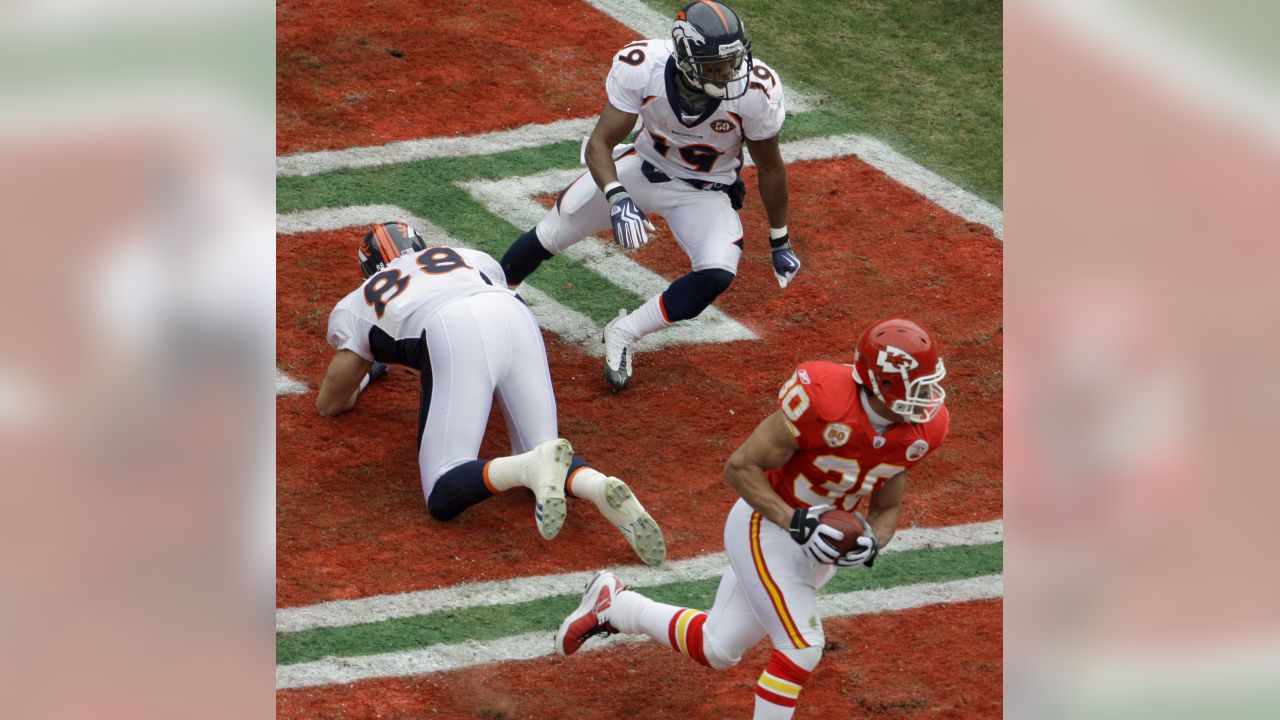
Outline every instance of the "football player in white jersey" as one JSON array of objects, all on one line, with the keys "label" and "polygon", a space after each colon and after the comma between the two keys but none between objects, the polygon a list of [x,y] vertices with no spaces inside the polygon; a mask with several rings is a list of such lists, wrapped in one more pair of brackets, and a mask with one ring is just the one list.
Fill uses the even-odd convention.
[{"label": "football player in white jersey", "polygon": [[[470,249],[426,246],[413,228],[393,221],[372,227],[357,251],[366,280],[337,304],[329,318],[327,340],[335,350],[315,406],[322,416],[336,415],[353,408],[374,362],[398,364],[420,371],[421,389],[418,430],[420,476],[429,513],[437,520],[450,520],[470,506],[516,486],[525,486],[536,494],[535,521],[543,538],[555,538],[566,518],[566,495],[590,500],[621,531],[641,559],[649,565],[659,565],[667,554],[661,530],[622,480],[602,474],[575,454],[568,440],[558,438],[556,404],[541,333],[531,312],[507,285],[501,267],[490,255]],[[495,393],[509,432],[513,455],[484,461],[477,458]]]},{"label": "football player in white jersey", "polygon": [[[633,42],[616,53],[606,84],[608,102],[586,144],[585,155],[589,172],[565,189],[542,221],[515,241],[500,260],[508,282],[514,289],[542,263],[590,235],[611,227],[616,244],[630,250],[647,243],[648,212],[664,215],[677,241],[691,260],[691,271],[629,315],[624,311],[605,327],[606,362],[603,374],[616,392],[626,387],[632,375],[632,345],[640,338],[674,323],[698,316],[733,281],[743,247],[743,231],[737,212],[746,190],[740,178],[744,143],[758,169],[760,194],[769,220],[772,260],[778,284],[785,289],[801,267],[789,241],[787,176],[777,137],[785,116],[784,90],[777,74],[762,62],[754,61],[741,19],[723,3],[700,0],[677,13],[671,38]],[[619,146],[640,119],[642,125],[633,145]]]}]

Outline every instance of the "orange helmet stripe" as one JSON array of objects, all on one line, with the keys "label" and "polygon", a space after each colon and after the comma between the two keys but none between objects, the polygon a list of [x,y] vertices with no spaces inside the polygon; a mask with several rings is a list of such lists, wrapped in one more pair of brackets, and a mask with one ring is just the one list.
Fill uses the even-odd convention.
[{"label": "orange helmet stripe", "polygon": [[730,29],[727,20],[715,3],[708,0],[702,0],[703,4],[709,5],[715,12],[721,20],[727,33]]},{"label": "orange helmet stripe", "polygon": [[375,237],[379,240],[380,251],[383,256],[383,261],[388,264],[398,257],[395,244],[392,240],[389,234],[383,225],[379,225],[375,227]]}]

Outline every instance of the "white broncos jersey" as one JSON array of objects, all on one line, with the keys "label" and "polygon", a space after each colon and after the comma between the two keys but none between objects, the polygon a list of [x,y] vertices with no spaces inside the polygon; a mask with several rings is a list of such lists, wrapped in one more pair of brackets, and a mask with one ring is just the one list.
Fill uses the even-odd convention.
[{"label": "white broncos jersey", "polygon": [[[744,82],[749,86],[746,94],[734,100],[712,101],[700,117],[682,117],[677,107],[675,83],[679,81],[667,68],[675,63],[673,42],[668,40],[655,39],[630,43],[616,54],[606,85],[608,100],[616,109],[639,115],[643,125],[634,145],[639,155],[672,177],[728,184],[735,181],[741,167],[743,139],[764,140],[777,135],[785,118],[785,107],[782,83],[776,72],[758,60]],[[741,89],[736,86],[729,89],[731,96]]]},{"label": "white broncos jersey", "polygon": [[498,292],[515,296],[506,286],[506,279],[499,263],[489,255],[476,250],[438,246],[420,252],[402,255],[341,300],[329,316],[327,341],[336,350],[349,349],[367,360],[413,364],[405,360],[407,349],[418,344],[429,321],[446,305],[456,300],[481,293]]}]

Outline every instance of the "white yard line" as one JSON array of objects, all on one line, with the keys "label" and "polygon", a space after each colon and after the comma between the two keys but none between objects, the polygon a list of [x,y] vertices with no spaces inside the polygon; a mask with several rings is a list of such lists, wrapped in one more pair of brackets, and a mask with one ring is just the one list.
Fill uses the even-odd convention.
[{"label": "white yard line", "polygon": [[1003,240],[1003,213],[1001,209],[912,161],[876,138],[860,134],[847,134],[834,136],[819,137],[785,143],[782,147],[783,157],[789,162],[827,159],[840,156],[853,155],[884,173],[897,182],[919,193],[940,207],[961,218],[989,227],[998,239]]},{"label": "white yard line", "polygon": [[[854,133],[788,142],[782,145],[782,155],[789,161],[820,160],[854,155],[905,186],[919,193],[942,208],[964,219],[991,228],[996,237],[1003,240],[1003,213],[1001,209],[914,162],[876,138]],[[516,130],[453,138],[439,138],[330,152],[279,157],[279,175],[304,174],[347,168],[395,164],[434,155],[425,155],[419,145],[448,144],[449,152],[458,156],[476,155],[516,147],[531,147],[540,143],[501,146],[505,138],[514,134],[527,138],[539,137],[548,142],[581,138],[590,126],[570,128],[561,122],[547,125],[530,125]],[[544,179],[539,192],[559,191],[582,172],[577,169],[562,169],[530,176]],[[533,213],[522,203],[523,210],[509,216],[517,227],[529,227],[540,218],[544,210]],[[469,190],[485,187],[487,181],[473,181],[462,185]],[[316,168],[306,173],[288,171],[295,167]]]},{"label": "white yard line", "polygon": [[306,385],[291,378],[277,368],[275,374],[276,396],[304,394],[310,390]]},{"label": "white yard line", "polygon": [[[324,208],[277,215],[277,232],[281,234],[321,231],[368,225],[397,219],[408,223],[416,229],[428,243],[462,247],[467,246],[428,220],[417,217],[394,205],[365,205],[339,208]],[[602,356],[601,329],[591,318],[561,304],[536,288],[526,285],[520,289],[520,295],[528,304],[543,328],[578,346],[591,355]],[[355,265],[354,238],[352,244],[353,273]]]},{"label": "white yard line", "polygon": [[[552,632],[532,632],[485,642],[470,641],[453,645],[436,645],[414,650],[364,656],[332,657],[313,662],[276,666],[276,688],[285,689],[353,682],[372,678],[417,675],[453,670],[490,663],[539,658],[554,655]],[[1003,578],[999,574],[938,583],[925,583],[889,588],[819,596],[818,608],[825,619],[904,610],[942,603],[964,602],[1003,597]],[[616,635],[587,644],[581,652],[597,652],[605,649],[646,640],[642,635]]]},{"label": "white yard line", "polygon": [[[583,174],[582,169],[554,169],[527,176],[488,181],[479,180],[458,182],[458,186],[493,213],[519,228],[532,228],[546,213],[546,209],[534,199],[535,195],[559,192]],[[591,237],[566,249],[563,256],[582,263],[594,272],[614,284],[647,299],[666,290],[671,281],[634,261],[611,243]],[[757,335],[713,305],[706,309],[696,318],[675,324],[636,343],[635,349],[640,352],[681,344],[706,344],[758,339]],[[600,333],[594,335],[591,347],[601,354]]]},{"label": "white yard line", "polygon": [[[277,232],[281,234],[328,230],[367,225],[399,218],[415,227],[427,242],[462,247],[468,246],[426,219],[414,216],[394,205],[365,205],[340,208],[324,208],[277,215]],[[525,284],[519,290],[542,326],[592,356],[603,356],[602,327],[589,317],[567,307],[531,285]],[[579,244],[565,254],[580,260],[613,283],[647,298],[666,289],[670,281],[635,262],[605,243],[590,240]],[[644,339],[635,346],[640,351],[682,344],[706,344],[758,339],[757,335],[713,306],[694,320],[679,324]],[[526,188],[519,201],[531,206],[538,217],[528,224],[533,225],[544,212],[530,196],[537,193],[556,191],[577,176],[581,171],[551,171],[531,177],[544,179]],[[470,185],[496,185],[500,192],[513,192],[507,185],[513,181],[517,187],[524,177],[493,183],[461,183],[464,188]],[[557,180],[546,181],[545,176],[555,178],[564,173],[572,175],[566,183],[556,184]],[[502,202],[481,194],[478,198],[482,202]],[[504,209],[490,207],[494,212],[505,218]]]},{"label": "white yard line", "polygon": [[[509,580],[461,584],[437,589],[376,596],[354,600],[329,601],[309,606],[278,609],[276,615],[276,632],[287,633],[325,627],[340,627],[414,616],[445,610],[526,602],[553,596],[579,594],[594,574],[588,571],[516,578]],[[1000,542],[1003,538],[1003,520],[934,528],[902,529],[884,551],[892,553],[923,548],[939,548]],[[649,587],[677,582],[707,580],[719,577],[727,565],[726,553],[716,553],[667,563],[659,569],[641,565],[616,568],[616,572],[624,582],[635,587]]]},{"label": "white yard line", "polygon": [[458,137],[436,137],[371,146],[357,147],[334,151],[323,151],[282,156],[277,159],[277,177],[306,176],[342,169],[363,168],[435,158],[475,156],[540,146],[568,140],[578,140],[590,133],[595,123],[595,118],[561,120],[545,124],[532,124],[508,130]]}]

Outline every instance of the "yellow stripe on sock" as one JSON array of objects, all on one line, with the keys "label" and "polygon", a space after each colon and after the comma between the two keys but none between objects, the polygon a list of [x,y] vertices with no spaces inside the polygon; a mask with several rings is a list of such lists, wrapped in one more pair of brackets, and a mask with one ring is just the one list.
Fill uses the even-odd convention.
[{"label": "yellow stripe on sock", "polygon": [[762,686],[780,695],[793,698],[797,697],[801,690],[801,686],[796,684],[773,676],[765,672],[759,678],[758,683]]},{"label": "yellow stripe on sock", "polygon": [[687,641],[686,634],[688,626],[692,619],[697,615],[697,611],[687,609],[682,611],[678,620],[677,619],[676,638],[679,652],[688,656],[690,654],[687,647]]}]

